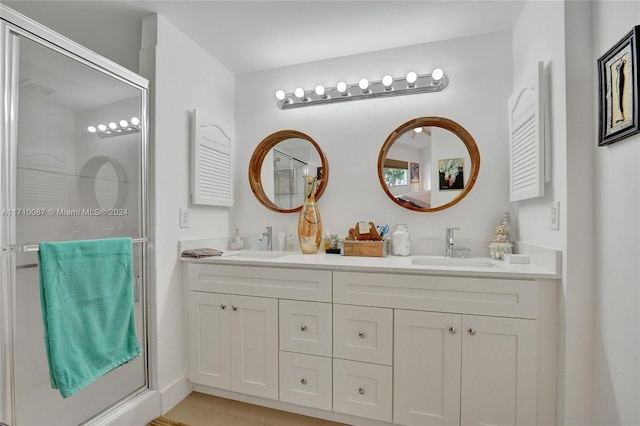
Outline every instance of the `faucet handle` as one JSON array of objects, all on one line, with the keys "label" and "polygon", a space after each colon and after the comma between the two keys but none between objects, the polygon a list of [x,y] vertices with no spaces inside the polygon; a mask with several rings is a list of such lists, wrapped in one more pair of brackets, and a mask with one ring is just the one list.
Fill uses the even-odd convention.
[{"label": "faucet handle", "polygon": [[447,233],[451,233],[455,230],[460,230],[460,228],[458,227],[447,227],[446,229]]}]

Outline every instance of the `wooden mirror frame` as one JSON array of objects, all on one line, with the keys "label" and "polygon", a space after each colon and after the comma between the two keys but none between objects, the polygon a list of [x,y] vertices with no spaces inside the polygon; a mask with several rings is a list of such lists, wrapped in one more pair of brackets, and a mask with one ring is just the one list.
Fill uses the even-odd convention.
[{"label": "wooden mirror frame", "polygon": [[261,141],[254,151],[250,160],[248,175],[249,175],[249,182],[252,192],[262,205],[273,211],[284,213],[292,213],[301,211],[302,205],[292,209],[283,209],[276,205],[266,194],[263,187],[261,179],[261,169],[265,158],[272,149],[279,143],[288,139],[297,138],[307,140],[317,151],[320,157],[322,166],[322,180],[318,180],[318,185],[316,191],[316,200],[318,200],[325,190],[329,175],[329,166],[325,156],[317,143],[309,136],[301,132],[293,130],[283,130],[271,134]]},{"label": "wooden mirror frame", "polygon": [[[443,210],[456,204],[462,200],[470,191],[473,187],[477,179],[480,166],[480,154],[476,143],[470,133],[455,121],[446,118],[433,116],[431,117],[422,117],[411,120],[403,124],[392,132],[387,138],[382,147],[379,153],[378,160],[378,175],[381,186],[387,195],[397,204],[407,209],[420,212],[433,212]],[[429,208],[421,208],[409,203],[401,201],[389,191],[384,179],[384,162],[388,151],[396,140],[398,140],[404,133],[418,127],[438,127],[448,130],[458,136],[464,144],[469,152],[471,164],[471,171],[464,188],[457,197],[447,203],[440,206]]]}]

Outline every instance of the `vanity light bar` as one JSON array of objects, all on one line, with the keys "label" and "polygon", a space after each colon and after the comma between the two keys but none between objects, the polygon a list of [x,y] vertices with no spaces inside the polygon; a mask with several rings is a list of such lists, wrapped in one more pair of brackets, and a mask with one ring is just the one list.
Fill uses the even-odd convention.
[{"label": "vanity light bar", "polygon": [[410,72],[404,77],[393,77],[386,75],[380,80],[371,82],[363,78],[357,83],[347,85],[344,81],[339,83],[334,87],[326,88],[320,84],[312,90],[305,90],[298,87],[294,92],[286,93],[282,90],[276,91],[277,106],[281,109],[286,109],[307,106],[380,97],[387,96],[393,96],[442,91],[449,85],[449,79],[441,69],[436,69],[430,74],[423,74],[419,75],[414,72]]},{"label": "vanity light bar", "polygon": [[88,132],[97,134],[101,138],[105,138],[123,135],[140,131],[141,125],[139,118],[133,116],[130,121],[125,120],[121,120],[117,123],[115,122],[111,122],[107,125],[101,123],[96,126],[90,125],[87,129]]}]

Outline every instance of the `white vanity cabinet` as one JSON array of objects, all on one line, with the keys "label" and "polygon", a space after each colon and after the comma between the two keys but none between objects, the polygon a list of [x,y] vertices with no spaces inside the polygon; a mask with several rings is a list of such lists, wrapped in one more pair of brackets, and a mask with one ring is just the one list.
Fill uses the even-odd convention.
[{"label": "white vanity cabinet", "polygon": [[387,424],[410,425],[555,425],[555,372],[557,288],[555,280],[449,273],[440,274],[395,271],[361,272],[357,267],[345,268],[316,266],[312,269],[294,266],[189,262],[185,267],[189,298],[190,336],[190,378],[198,390],[355,425]]},{"label": "white vanity cabinet", "polygon": [[[284,345],[289,350],[331,355],[331,307],[329,303],[310,305],[311,301],[331,302],[331,272],[252,267],[240,268],[232,266],[197,264],[187,264],[186,279],[188,285],[189,315],[190,379],[193,383],[271,399],[279,399],[279,363],[300,364],[298,358],[280,356],[279,324],[286,324],[285,317],[292,321],[309,321],[304,331],[300,330],[300,335],[292,335]],[[321,377],[327,378],[318,389],[331,388],[330,368]],[[307,386],[301,383],[304,389],[309,389],[317,384],[317,380]],[[279,313],[279,302],[282,302],[282,317]],[[294,297],[297,301],[279,300]],[[315,311],[311,306],[320,308]],[[330,392],[325,398],[331,398]],[[331,408],[325,404],[322,408]]]},{"label": "white vanity cabinet", "polygon": [[278,319],[277,300],[268,298],[221,294],[192,291],[189,295],[190,315],[190,378],[194,382],[266,398],[278,399],[278,335],[277,331]]},{"label": "white vanity cabinet", "polygon": [[326,410],[331,410],[333,381],[332,374],[332,305],[328,303],[288,300],[280,300],[280,357],[279,361],[280,373],[280,401]]},{"label": "white vanity cabinet", "polygon": [[519,425],[536,425],[536,409],[537,333],[535,320],[400,310],[396,310],[394,326],[395,345],[394,374],[394,423],[406,425],[510,424]]},{"label": "white vanity cabinet", "polygon": [[393,308],[393,423],[405,425],[520,425],[553,424],[555,337],[555,286],[552,282],[512,279],[346,272],[335,272],[333,277],[334,291],[334,306],[363,305],[370,309]]},{"label": "white vanity cabinet", "polygon": [[334,386],[333,401],[334,411],[382,421],[392,422],[392,373],[393,351],[393,310],[385,308],[334,304],[333,362]]}]

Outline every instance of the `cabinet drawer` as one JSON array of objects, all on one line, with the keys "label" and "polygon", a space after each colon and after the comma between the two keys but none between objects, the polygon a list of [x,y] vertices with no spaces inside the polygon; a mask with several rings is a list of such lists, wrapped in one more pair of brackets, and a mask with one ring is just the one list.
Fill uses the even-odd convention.
[{"label": "cabinet drawer", "polygon": [[256,296],[302,300],[332,302],[332,272],[328,271],[258,267],[241,267],[225,265],[197,264],[187,264],[187,278],[189,290]]},{"label": "cabinet drawer", "polygon": [[377,308],[348,305],[334,305],[334,347],[333,351],[334,357],[387,365],[392,365],[393,325],[393,313],[392,309]]},{"label": "cabinet drawer", "polygon": [[331,358],[280,351],[279,361],[280,373],[280,400],[282,401],[325,410],[331,410],[332,402],[332,362]]},{"label": "cabinet drawer", "polygon": [[333,359],[333,411],[389,422],[392,418],[392,367],[344,360]]},{"label": "cabinet drawer", "polygon": [[326,356],[332,356],[332,306],[328,303],[306,302],[287,300],[279,300],[279,313],[280,350]]},{"label": "cabinet drawer", "polygon": [[538,314],[538,296],[539,282],[527,280],[445,276],[431,276],[345,272],[334,272],[333,283],[334,303],[339,303],[430,311],[527,318],[536,318]]}]

